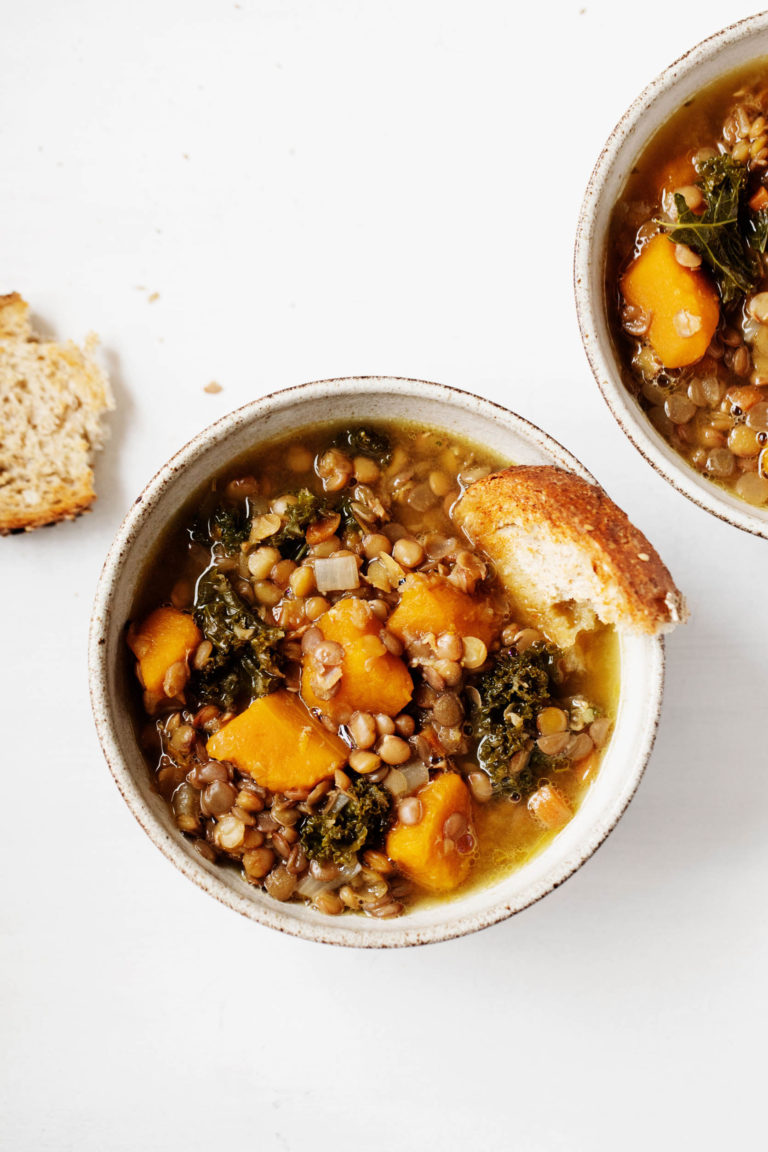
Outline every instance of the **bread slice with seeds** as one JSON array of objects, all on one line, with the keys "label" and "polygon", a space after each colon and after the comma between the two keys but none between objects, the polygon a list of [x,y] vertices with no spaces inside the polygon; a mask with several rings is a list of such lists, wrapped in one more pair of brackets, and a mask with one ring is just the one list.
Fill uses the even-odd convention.
[{"label": "bread slice with seeds", "polygon": [[94,357],[97,338],[90,334],[81,348],[72,342],[61,344],[38,337],[31,329],[28,303],[17,293],[0,296],[0,535],[34,528],[75,517],[89,508],[95,498],[92,455],[103,443],[101,416],[115,405],[108,379]]},{"label": "bread slice with seeds", "polygon": [[573,644],[579,632],[593,629],[599,620],[621,631],[651,634],[667,631],[688,616],[684,600],[653,546],[599,486],[555,466],[515,466],[472,483],[454,510],[458,523],[495,564],[500,577],[526,623],[539,627],[548,637],[563,648]]}]

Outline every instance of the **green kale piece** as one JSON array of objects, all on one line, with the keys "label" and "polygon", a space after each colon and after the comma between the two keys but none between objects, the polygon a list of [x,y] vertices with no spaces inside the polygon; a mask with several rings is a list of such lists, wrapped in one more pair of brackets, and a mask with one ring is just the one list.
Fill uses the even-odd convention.
[{"label": "green kale piece", "polygon": [[764,252],[768,238],[768,218],[759,213],[754,216],[750,213],[746,202],[747,168],[725,153],[702,161],[698,167],[699,178],[697,182],[706,202],[706,210],[699,216],[690,210],[680,192],[674,196],[678,219],[675,223],[660,221],[673,242],[687,245],[700,255],[715,279],[724,306],[729,307],[751,291],[762,278],[763,268],[760,254]]},{"label": "green kale piece", "polygon": [[296,501],[289,505],[284,515],[284,522],[280,529],[261,543],[279,548],[284,558],[291,559],[297,562],[306,554],[308,548],[305,538],[306,529],[313,522],[329,512],[328,503],[305,487],[295,493]]},{"label": "green kale piece", "polygon": [[379,430],[364,426],[360,426],[345,431],[339,434],[333,444],[340,449],[353,455],[362,455],[373,459],[383,466],[389,463],[392,452],[390,439],[385,433]]},{"label": "green kale piece", "polygon": [[353,855],[364,848],[382,844],[389,822],[391,811],[391,798],[386,790],[364,778],[353,781],[347,792],[341,794],[328,812],[316,812],[306,817],[300,828],[300,839],[308,858],[341,863],[348,862]]},{"label": "green kale piece", "polygon": [[[475,679],[474,684],[480,699],[473,707],[471,718],[474,734],[478,742],[477,757],[479,766],[488,773],[497,791],[517,792],[523,795],[533,790],[542,766],[542,758],[535,747],[526,767],[514,775],[510,774],[509,761],[516,753],[532,746],[538,734],[536,720],[539,712],[551,703],[560,652],[554,645],[539,643],[518,654],[513,648],[502,651],[496,658],[491,668]],[[543,760],[549,766],[553,766],[552,757]]]},{"label": "green kale piece", "polygon": [[228,554],[236,552],[242,543],[248,540],[250,529],[250,517],[247,509],[242,505],[237,506],[218,504],[209,517],[201,516],[196,520],[191,530],[192,539],[207,547],[219,541]]},{"label": "green kale piece", "polygon": [[748,218],[748,242],[752,248],[762,254],[765,254],[768,243],[768,209],[764,208],[752,213]]},{"label": "green kale piece", "polygon": [[337,531],[341,536],[348,532],[357,533],[364,531],[369,531],[370,529],[360,523],[352,507],[353,501],[351,495],[347,494],[342,496],[333,509],[333,511],[338,512],[341,518],[339,527]]},{"label": "green kale piece", "polygon": [[283,637],[282,630],[266,625],[234,590],[224,574],[212,567],[198,581],[194,612],[194,618],[203,635],[213,646],[212,654],[204,668],[193,672],[189,686],[199,702],[216,704],[225,709],[267,694],[278,686],[281,676],[276,646]]}]

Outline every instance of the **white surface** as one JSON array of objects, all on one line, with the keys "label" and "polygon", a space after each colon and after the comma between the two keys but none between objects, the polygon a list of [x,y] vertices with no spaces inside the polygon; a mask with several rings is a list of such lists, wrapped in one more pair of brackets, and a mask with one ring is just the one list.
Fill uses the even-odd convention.
[{"label": "white surface", "polygon": [[[542,3],[517,16],[511,3],[179,3],[6,2],[0,39],[2,291],[23,291],[46,329],[64,337],[98,329],[119,397],[111,446],[99,465],[99,504],[80,522],[0,542],[3,599],[2,1076],[0,1143],[15,1152],[231,1148],[264,1150],[516,1148],[527,1152],[761,1145],[768,924],[766,920],[766,545],[706,516],[657,479],[613,423],[592,380],[578,338],[570,285],[571,240],[583,188],[604,137],[641,86],[693,42],[751,10],[744,4],[691,6]],[[656,752],[630,811],[596,857],[561,889],[514,919],[469,939],[400,953],[366,954],[310,945],[247,923],[203,895],[168,864],[134,823],[111,781],[93,734],[85,681],[86,628],[97,571],[122,514],[155,467],[203,424],[258,393],[312,378],[370,372],[423,376],[477,390],[543,425],[575,452],[654,540],[688,595],[694,619],[668,642],[668,694]],[[214,378],[225,387],[217,397],[201,391]]]}]

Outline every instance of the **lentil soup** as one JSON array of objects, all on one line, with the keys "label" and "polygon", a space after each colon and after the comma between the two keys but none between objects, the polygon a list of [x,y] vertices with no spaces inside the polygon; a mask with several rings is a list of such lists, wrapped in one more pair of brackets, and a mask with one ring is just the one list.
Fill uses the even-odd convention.
[{"label": "lentil soup", "polygon": [[615,713],[618,690],[617,638],[605,627],[578,641],[578,650],[558,651],[540,631],[517,624],[513,606],[486,558],[472,547],[452,520],[452,508],[469,484],[508,463],[445,431],[402,423],[349,428],[323,425],[281,441],[227,468],[179,514],[149,566],[127,635],[136,668],[139,734],[157,789],[171,806],[177,825],[204,858],[234,868],[277,900],[303,900],[330,916],[353,911],[380,918],[397,917],[413,904],[493,882],[540,851],[573,816],[597,770]]},{"label": "lentil soup", "polygon": [[625,383],[660,434],[703,476],[755,506],[768,505],[768,281],[764,257],[768,240],[768,58],[717,81],[680,108],[652,139],[634,166],[613,213],[607,265],[608,296]]}]

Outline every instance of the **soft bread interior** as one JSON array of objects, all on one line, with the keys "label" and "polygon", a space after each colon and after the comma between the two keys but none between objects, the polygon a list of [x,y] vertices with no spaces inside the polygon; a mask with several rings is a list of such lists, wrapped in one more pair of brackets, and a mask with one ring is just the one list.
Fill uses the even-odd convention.
[{"label": "soft bread interior", "polygon": [[82,349],[70,341],[65,344],[36,340],[30,328],[27,303],[16,294],[0,298],[0,502],[0,533],[32,527],[73,516],[87,508],[94,499],[92,456],[105,439],[100,416],[114,405],[108,380],[95,359],[96,336],[89,336]]},{"label": "soft bread interior", "polygon": [[601,489],[555,467],[519,467],[487,477],[470,486],[456,508],[456,518],[473,541],[489,555],[523,622],[541,628],[558,646],[569,647],[581,632],[592,630],[599,620],[622,631],[653,633],[666,631],[686,616],[682,597],[652,546]]}]

